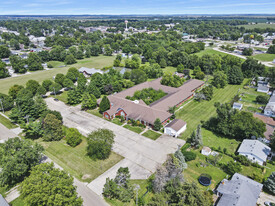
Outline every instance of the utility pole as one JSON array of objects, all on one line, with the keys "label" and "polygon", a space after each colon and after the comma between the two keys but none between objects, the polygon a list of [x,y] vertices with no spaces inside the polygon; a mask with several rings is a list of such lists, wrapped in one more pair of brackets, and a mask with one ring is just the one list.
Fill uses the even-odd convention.
[{"label": "utility pole", "polygon": [[55,87],[53,87],[54,92],[55,96],[55,100],[56,98],[56,96]]},{"label": "utility pole", "polygon": [[136,205],[138,205],[138,190],[140,189],[140,185],[136,184],[134,185],[135,187],[134,191],[135,189],[136,192]]},{"label": "utility pole", "polygon": [[2,101],[2,99],[0,99],[0,101],[3,113],[5,113]]},{"label": "utility pole", "polygon": [[27,121],[28,124],[29,122],[29,115],[27,115],[24,117]]}]

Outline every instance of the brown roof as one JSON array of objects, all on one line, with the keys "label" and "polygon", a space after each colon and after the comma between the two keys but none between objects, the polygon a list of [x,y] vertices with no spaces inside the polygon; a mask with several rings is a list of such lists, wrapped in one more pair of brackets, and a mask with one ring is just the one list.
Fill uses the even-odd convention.
[{"label": "brown roof", "polygon": [[111,104],[111,108],[110,109],[106,111],[111,116],[115,114],[121,109],[123,109],[126,113],[129,118],[132,119],[145,121],[151,124],[154,124],[154,121],[158,118],[163,122],[171,116],[171,114],[165,111],[163,111],[151,108],[145,104],[142,100],[138,103],[134,103],[133,101],[118,97],[114,95],[111,95],[107,97],[109,99]]},{"label": "brown roof", "polygon": [[254,113],[253,116],[262,120],[264,123],[269,125],[275,127],[275,120],[274,122],[273,118],[269,117],[259,114]]},{"label": "brown roof", "polygon": [[[186,82],[181,86],[177,88],[172,87],[163,85],[160,84],[161,78],[156,79],[150,82],[146,82],[136,85],[135,86],[115,94],[107,96],[111,104],[111,108],[107,111],[110,116],[114,115],[120,108],[124,110],[129,118],[138,120],[137,119],[145,121],[151,124],[153,124],[156,118],[160,118],[162,122],[168,119],[172,115],[167,112],[169,108],[178,104],[192,95],[194,90],[204,84],[204,82],[200,80],[192,79]],[[155,102],[148,106],[140,99],[138,104],[126,99],[126,96],[133,96],[134,92],[140,90],[144,89],[147,88],[152,88],[156,90],[160,89],[166,93],[167,95]],[[101,101],[99,99],[98,103]]]},{"label": "brown roof", "polygon": [[186,122],[182,121],[184,120],[179,119],[175,119],[167,125],[164,127],[169,127],[175,130],[175,131],[179,131],[180,129],[186,125]]},{"label": "brown roof", "polygon": [[269,140],[270,140],[272,133],[273,135],[274,129],[272,126],[268,125],[266,125],[266,132],[264,134],[265,138]]}]

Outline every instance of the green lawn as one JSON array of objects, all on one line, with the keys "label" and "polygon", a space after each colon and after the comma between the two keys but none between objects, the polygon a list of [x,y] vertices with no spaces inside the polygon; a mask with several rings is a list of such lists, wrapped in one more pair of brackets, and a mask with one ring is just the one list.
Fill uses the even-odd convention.
[{"label": "green lawn", "polygon": [[102,56],[93,57],[81,60],[80,60],[75,64],[64,67],[58,68],[54,68],[49,70],[37,71],[30,74],[20,76],[11,78],[1,79],[0,82],[0,93],[8,94],[8,92],[9,88],[15,84],[21,85],[25,86],[25,85],[27,81],[32,79],[38,81],[40,84],[43,80],[48,79],[52,79],[56,74],[61,73],[65,74],[70,67],[77,67],[75,68],[85,67],[101,69],[106,66],[109,66],[113,64],[113,60],[115,59],[115,56],[104,56],[100,55]]},{"label": "green lawn", "polygon": [[114,122],[113,123],[121,126],[123,123],[122,121],[121,123],[121,120],[117,118],[115,118],[110,122]]},{"label": "green lawn", "polygon": [[149,130],[147,131],[141,135],[144,136],[153,140],[155,140],[161,136],[162,135],[158,133],[151,130]]},{"label": "green lawn", "polygon": [[210,131],[203,128],[202,131],[203,141],[203,145],[210,147],[214,147],[214,148],[218,149],[218,147],[221,147],[221,149],[226,148],[229,153],[235,153],[238,147],[241,142],[238,141],[234,139],[230,139],[217,135]]},{"label": "green lawn", "polygon": [[265,62],[269,62],[274,60],[275,58],[275,54],[271,54],[265,53],[263,54],[258,54],[254,56],[253,57],[258,60]]},{"label": "green lawn", "polygon": [[47,62],[47,64],[51,64],[53,67],[54,68],[55,68],[65,65],[64,62],[58,61],[51,61]]},{"label": "green lawn", "polygon": [[63,168],[69,173],[77,178],[82,181],[89,182],[91,181],[106,171],[124,158],[113,152],[111,154],[109,158],[105,160],[98,160],[96,161],[87,156],[86,153],[87,141],[84,137],[82,143],[74,148],[68,146],[64,140],[57,142],[45,142],[38,140],[45,149],[45,154],[51,158],[55,162]]},{"label": "green lawn", "polygon": [[246,29],[262,28],[260,29],[268,28],[275,28],[275,24],[271,24],[261,23],[257,23],[259,24],[255,24],[251,25],[253,24],[245,25],[240,25],[237,27],[244,27]]},{"label": "green lawn", "polygon": [[18,126],[14,124],[8,119],[1,115],[0,116],[0,123],[2,124],[9,129],[17,128]]},{"label": "green lawn", "polygon": [[125,125],[123,127],[128,129],[139,134],[140,133],[145,129],[142,128],[137,126]]},{"label": "green lawn", "polygon": [[163,70],[164,73],[170,73],[174,74],[177,70],[177,68],[176,67],[168,66],[169,67],[165,67]]},{"label": "green lawn", "polygon": [[99,111],[98,109],[93,109],[95,110],[86,110],[86,112],[87,112],[98,117],[103,118],[103,116]]},{"label": "green lawn", "polygon": [[[67,103],[67,101],[68,91],[63,91],[61,94],[57,95],[56,96],[57,99],[65,103]],[[54,98],[55,98],[55,95],[50,95]]]},{"label": "green lawn", "polygon": [[12,206],[25,206],[26,205],[22,197],[20,196],[9,204]]},{"label": "green lawn", "polygon": [[212,100],[208,101],[206,101],[198,102],[194,100],[187,104],[180,110],[176,113],[176,118],[178,118],[183,120],[188,123],[187,124],[187,130],[182,134],[181,138],[186,139],[191,135],[192,131],[196,129],[197,125],[202,121],[207,121],[210,117],[215,115],[216,113],[216,108],[214,107],[214,103],[216,102],[225,103],[231,101],[233,98],[237,93],[239,89],[243,87],[243,85],[228,85],[223,89],[214,89],[214,94]]},{"label": "green lawn", "polygon": [[228,54],[222,53],[224,52],[217,51],[211,48],[206,48],[206,49],[196,53],[195,54],[200,57],[206,54],[214,55],[215,54],[224,56]]}]

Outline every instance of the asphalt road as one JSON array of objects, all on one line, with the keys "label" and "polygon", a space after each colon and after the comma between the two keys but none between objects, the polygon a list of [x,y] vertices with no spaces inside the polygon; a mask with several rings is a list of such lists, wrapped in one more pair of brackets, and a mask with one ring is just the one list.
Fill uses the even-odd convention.
[{"label": "asphalt road", "polygon": [[9,139],[9,138],[13,138],[17,136],[15,133],[10,130],[0,123],[0,143],[5,141]]}]

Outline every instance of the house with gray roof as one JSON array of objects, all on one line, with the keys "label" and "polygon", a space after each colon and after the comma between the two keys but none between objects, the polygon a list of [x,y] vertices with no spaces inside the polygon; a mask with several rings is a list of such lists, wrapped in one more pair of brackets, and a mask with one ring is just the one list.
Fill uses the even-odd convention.
[{"label": "house with gray roof", "polygon": [[105,72],[99,69],[92,68],[80,67],[82,68],[78,69],[79,72],[84,74],[86,76],[90,76],[96,73],[105,74],[103,73],[107,72],[109,71],[105,71]]},{"label": "house with gray roof", "polygon": [[233,104],[233,109],[241,110],[243,106],[242,104],[235,102]]},{"label": "house with gray roof", "polygon": [[219,197],[215,204],[217,206],[256,206],[257,201],[262,190],[263,185],[249,178],[237,173],[235,173],[230,180],[225,179],[221,181],[221,182],[216,190],[216,192]]},{"label": "house with gray roof", "polygon": [[247,139],[245,139],[241,144],[237,152],[240,155],[246,156],[248,159],[259,164],[259,165],[263,165],[266,162],[267,158],[271,151],[271,148],[266,145],[263,143],[257,140]]},{"label": "house with gray roof", "polygon": [[0,206],[9,206],[9,205],[3,196],[0,194]]},{"label": "house with gray roof", "polygon": [[258,81],[258,83],[257,92],[268,93],[269,91],[269,89],[268,82],[262,81]]},{"label": "house with gray roof", "polygon": [[187,123],[182,120],[178,119],[175,119],[172,121],[164,127],[164,133],[169,135],[172,136],[177,137],[186,130]]},{"label": "house with gray roof", "polygon": [[269,101],[264,110],[264,114],[267,116],[275,117],[275,93],[274,91],[269,100]]}]

